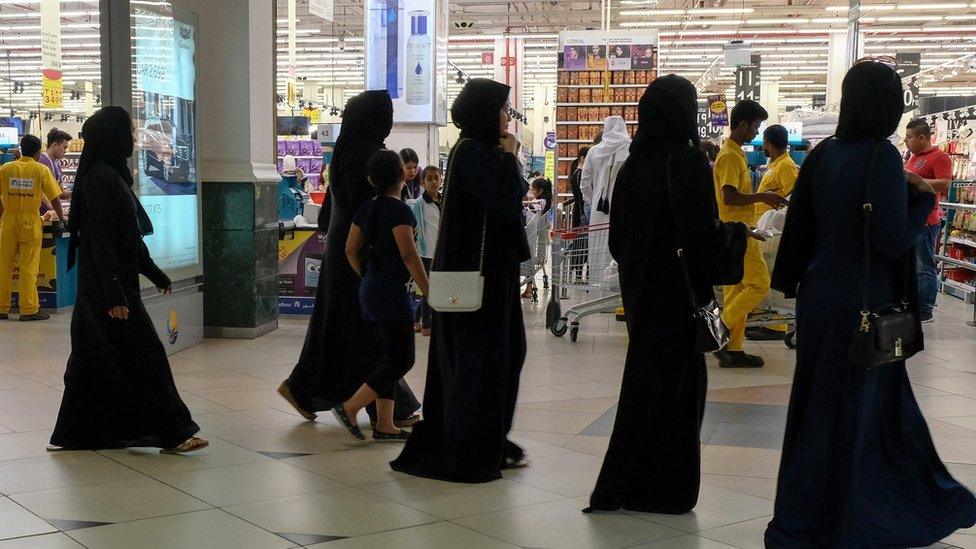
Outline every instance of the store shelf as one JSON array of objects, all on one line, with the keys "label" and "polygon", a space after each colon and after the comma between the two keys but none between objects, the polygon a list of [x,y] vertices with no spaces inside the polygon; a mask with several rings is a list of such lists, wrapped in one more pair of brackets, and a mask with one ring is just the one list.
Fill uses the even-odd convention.
[{"label": "store shelf", "polygon": [[278,155],[278,158],[283,158],[286,156],[291,156],[296,159],[321,159],[322,155],[320,154],[318,155],[307,155],[303,156],[299,155]]},{"label": "store shelf", "polygon": [[954,237],[949,237],[948,242],[951,244],[963,245],[966,246],[976,248],[976,241],[964,238]]},{"label": "store shelf", "polygon": [[939,261],[949,266],[954,267],[961,268],[969,270],[976,272],[976,263],[973,263],[944,256],[938,254],[935,258]]},{"label": "store shelf", "polygon": [[[559,125],[603,125],[604,121],[602,120],[594,120],[592,121],[557,121],[556,124]],[[635,121],[624,121],[628,124],[638,124],[638,121],[634,120]],[[557,140],[558,143],[560,141],[565,142],[565,140]]]},{"label": "store shelf", "polygon": [[[604,85],[596,84],[598,85],[586,84],[557,84],[558,87],[573,88],[600,89],[604,88]],[[612,89],[621,88],[636,88],[643,89],[647,88],[650,84],[612,84],[608,87]]]},{"label": "store shelf", "polygon": [[630,106],[638,106],[639,102],[592,102],[590,103],[557,103],[555,107],[607,107]]},{"label": "store shelf", "polygon": [[976,205],[972,204],[964,204],[943,202],[940,205],[940,206],[947,209],[955,210],[976,211]]}]

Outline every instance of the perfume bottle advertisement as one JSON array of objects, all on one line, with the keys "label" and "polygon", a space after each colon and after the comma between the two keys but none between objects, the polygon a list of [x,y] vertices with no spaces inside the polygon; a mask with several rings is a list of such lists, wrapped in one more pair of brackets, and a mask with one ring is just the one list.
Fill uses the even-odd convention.
[{"label": "perfume bottle advertisement", "polygon": [[[446,10],[440,5],[445,0],[366,0],[366,89],[387,89],[394,104],[394,120],[398,123],[435,123],[445,117],[437,115],[437,110],[444,109],[441,87],[446,88],[446,62],[438,62],[435,53],[440,54],[439,39],[446,42],[446,28],[437,19],[446,15]],[[445,37],[437,36],[442,28],[445,32]]]}]

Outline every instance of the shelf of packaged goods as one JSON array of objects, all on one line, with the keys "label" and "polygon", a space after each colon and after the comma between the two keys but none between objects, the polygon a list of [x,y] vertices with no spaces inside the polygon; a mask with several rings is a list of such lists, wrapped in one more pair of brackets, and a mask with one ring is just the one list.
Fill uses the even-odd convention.
[{"label": "shelf of packaged goods", "polygon": [[947,256],[937,255],[936,258],[939,261],[943,263],[947,266],[966,269],[976,272],[976,263],[966,261],[948,257]]},{"label": "shelf of packaged goods", "polygon": [[[558,120],[556,121],[557,125],[603,125],[604,121],[603,118],[599,120],[587,121],[572,121]],[[632,121],[624,121],[628,124],[638,124],[638,121],[634,120]],[[557,142],[565,142],[565,140],[558,140],[557,138]]]},{"label": "shelf of packaged goods", "polygon": [[940,206],[947,209],[956,210],[972,211],[976,211],[976,204],[963,204],[957,203],[941,202]]},{"label": "shelf of packaged goods", "polygon": [[954,244],[966,246],[976,248],[976,241],[971,239],[956,237],[949,237],[948,241],[950,244]]},{"label": "shelf of packaged goods", "polygon": [[555,107],[607,107],[630,106],[637,106],[640,104],[636,102],[590,102],[586,103],[557,103]]},{"label": "shelf of packaged goods", "polygon": [[76,173],[78,169],[74,168],[63,168],[61,169],[62,173]]},{"label": "shelf of packaged goods", "polygon": [[569,176],[567,175],[561,175],[557,176],[557,179],[569,179]]},{"label": "shelf of packaged goods", "polygon": [[278,155],[278,158],[283,158],[286,156],[291,156],[297,160],[298,159],[321,159],[323,155]]},{"label": "shelf of packaged goods", "polygon": [[[600,84],[595,85],[591,84],[557,84],[558,87],[573,88],[598,89],[604,88],[604,85]],[[623,88],[637,88],[642,89],[646,88],[649,84],[612,84],[608,87],[612,89]]]}]

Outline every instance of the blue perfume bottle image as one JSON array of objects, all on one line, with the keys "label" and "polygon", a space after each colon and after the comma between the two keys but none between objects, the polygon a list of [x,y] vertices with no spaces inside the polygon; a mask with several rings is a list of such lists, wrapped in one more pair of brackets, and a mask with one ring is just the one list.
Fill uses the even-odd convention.
[{"label": "blue perfume bottle image", "polygon": [[426,105],[430,103],[431,95],[431,78],[430,74],[431,52],[431,42],[428,32],[428,24],[429,12],[424,10],[410,11],[411,27],[411,34],[407,41],[407,64],[405,68],[406,90],[406,102],[411,105]]},{"label": "blue perfume bottle image", "polygon": [[402,53],[400,46],[403,0],[368,0],[368,24],[369,32],[367,89],[386,89],[394,100],[403,94]]}]

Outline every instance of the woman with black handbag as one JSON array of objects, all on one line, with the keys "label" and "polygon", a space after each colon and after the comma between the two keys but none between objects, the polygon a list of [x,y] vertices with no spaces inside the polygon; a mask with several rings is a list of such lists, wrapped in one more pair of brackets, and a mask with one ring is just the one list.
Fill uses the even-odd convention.
[{"label": "woman with black handbag", "polygon": [[904,360],[923,348],[914,270],[916,236],[933,207],[934,195],[924,180],[906,178],[899,151],[886,139],[895,132],[903,111],[902,84],[892,61],[869,59],[855,64],[844,79],[837,136],[818,145],[803,164],[792,198],[771,285],[797,301],[797,359],[779,475],[774,517],[765,534],[766,547],[924,547],[976,522],[976,498],[950,476],[938,456],[911,387]]},{"label": "woman with black handbag", "polygon": [[[700,146],[697,128],[697,90],[687,79],[672,75],[655,80],[642,97],[639,106],[639,126],[630,149],[630,155],[616,179],[609,235],[610,252],[619,265],[620,284],[629,337],[628,351],[615,425],[604,463],[587,510],[627,510],[673,514],[689,512],[697,502],[700,478],[700,430],[707,388],[704,352],[719,348],[708,328],[706,318],[714,319],[720,332],[712,286],[741,281],[748,231],[744,224],[719,222],[710,168]],[[711,315],[698,309],[711,302]]]}]

